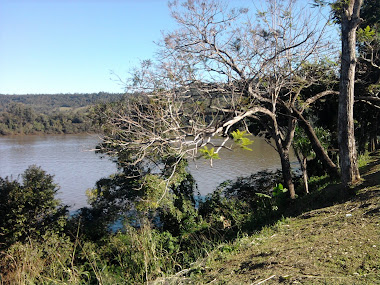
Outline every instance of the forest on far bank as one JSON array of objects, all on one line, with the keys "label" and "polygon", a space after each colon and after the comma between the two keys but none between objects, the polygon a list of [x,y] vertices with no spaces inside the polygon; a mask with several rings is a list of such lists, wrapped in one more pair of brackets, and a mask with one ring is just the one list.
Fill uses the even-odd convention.
[{"label": "forest on far bank", "polygon": [[39,94],[17,95],[4,95],[0,94],[0,135],[39,134],[60,134],[91,133],[97,131],[96,126],[93,125],[89,117],[91,107],[99,103],[105,103],[123,98],[123,94],[99,92],[100,93],[82,94]]}]

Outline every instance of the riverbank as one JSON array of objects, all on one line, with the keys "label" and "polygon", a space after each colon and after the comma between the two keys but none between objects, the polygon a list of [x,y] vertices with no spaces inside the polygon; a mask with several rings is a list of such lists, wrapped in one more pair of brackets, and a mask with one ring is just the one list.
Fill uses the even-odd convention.
[{"label": "riverbank", "polygon": [[[340,184],[331,184],[327,187],[313,190],[311,194],[300,197],[294,201],[287,200],[286,211],[277,212],[276,204],[270,204],[269,213],[258,207],[250,211],[237,207],[245,205],[233,201],[220,200],[216,194],[203,208],[203,217],[183,202],[186,211],[180,220],[166,219],[172,232],[155,227],[147,221],[138,228],[127,224],[124,232],[111,233],[103,229],[102,221],[106,227],[109,221],[96,218],[97,211],[84,212],[82,217],[59,221],[59,228],[50,228],[42,234],[29,226],[34,219],[25,219],[25,227],[19,226],[19,203],[7,204],[8,199],[2,199],[10,210],[5,213],[17,213],[12,217],[19,229],[31,229],[30,234],[22,240],[14,241],[17,236],[10,232],[4,242],[10,245],[0,251],[0,284],[49,284],[53,283],[74,284],[265,284],[379,284],[379,231],[380,151],[370,157],[368,166],[362,169],[363,182],[342,195]],[[260,216],[260,224],[248,215],[252,214]],[[325,177],[319,177],[319,185],[326,183]],[[228,211],[214,213],[216,208]],[[13,226],[6,225],[4,229],[13,229]],[[252,227],[244,227],[246,220]],[[234,229],[229,219],[234,219]],[[104,217],[104,210],[99,213]]]},{"label": "riverbank", "polygon": [[380,280],[379,259],[380,261],[379,224],[380,186],[380,151],[371,155],[371,162],[361,170],[363,182],[351,189],[355,194],[348,195],[342,198],[337,198],[341,189],[340,184],[331,185],[321,191],[305,199],[297,201],[298,205],[294,205],[293,214],[300,209],[302,202],[307,210],[293,217],[289,211],[289,216],[253,235],[241,238],[232,243],[221,244],[218,248],[209,253],[207,257],[195,263],[193,267],[182,271],[170,278],[156,280],[153,284],[306,284],[379,284]]}]

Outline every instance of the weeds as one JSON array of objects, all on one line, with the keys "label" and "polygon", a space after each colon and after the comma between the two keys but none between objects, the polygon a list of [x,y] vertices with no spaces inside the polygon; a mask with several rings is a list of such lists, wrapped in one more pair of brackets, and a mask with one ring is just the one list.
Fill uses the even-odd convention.
[{"label": "weeds", "polygon": [[87,272],[83,271],[78,267],[74,266],[72,262],[72,256],[74,245],[67,236],[59,236],[55,233],[47,232],[41,240],[30,239],[24,243],[18,242],[14,244],[7,250],[3,252],[0,264],[1,272],[1,280],[3,284],[20,284],[43,283],[48,280],[53,281],[64,281],[70,284],[76,284],[87,276]]},{"label": "weeds", "polygon": [[370,155],[368,151],[364,152],[366,153],[360,154],[358,156],[357,163],[359,168],[361,168],[368,165],[368,164],[371,160],[371,159]]}]

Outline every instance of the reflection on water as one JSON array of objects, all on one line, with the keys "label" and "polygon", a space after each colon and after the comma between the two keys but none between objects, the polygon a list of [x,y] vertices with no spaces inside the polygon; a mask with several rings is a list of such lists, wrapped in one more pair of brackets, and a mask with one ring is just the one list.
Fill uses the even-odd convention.
[{"label": "reflection on water", "polygon": [[[11,176],[16,179],[30,165],[34,164],[43,168],[46,172],[55,176],[54,180],[61,188],[58,196],[65,204],[72,205],[73,210],[87,205],[85,193],[86,189],[94,187],[96,181],[117,171],[115,164],[106,159],[102,159],[92,151],[99,140],[97,136],[83,135],[49,135],[45,136],[26,136],[0,137],[0,177]],[[189,170],[197,181],[198,189],[202,195],[212,192],[221,182],[241,176],[248,175],[264,169],[275,169],[280,167],[280,161],[278,155],[273,148],[260,138],[253,138],[254,142],[250,147],[252,151],[244,150],[238,147],[233,147],[233,151],[224,149],[220,153],[221,160],[214,160],[212,169],[208,161],[201,159],[189,162]]]}]

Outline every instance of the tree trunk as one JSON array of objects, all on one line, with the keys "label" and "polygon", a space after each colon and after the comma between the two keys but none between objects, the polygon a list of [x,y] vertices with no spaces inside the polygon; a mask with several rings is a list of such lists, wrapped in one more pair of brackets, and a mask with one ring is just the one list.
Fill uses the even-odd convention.
[{"label": "tree trunk", "polygon": [[341,23],[342,41],[342,51],[341,66],[340,87],[338,117],[338,136],[340,160],[341,172],[341,179],[344,186],[347,186],[354,183],[360,179],[360,176],[357,164],[357,155],[355,143],[354,130],[353,108],[354,104],[354,87],[356,60],[356,31],[357,27],[360,22],[360,7],[362,3],[362,0],[350,0],[346,7],[342,13]]},{"label": "tree trunk", "polygon": [[313,150],[318,158],[326,169],[329,174],[334,177],[339,177],[339,172],[338,168],[332,160],[331,160],[326,151],[320,142],[314,131],[314,130],[310,124],[302,115],[299,111],[295,110],[294,113],[299,120],[299,124],[304,130],[310,141]]},{"label": "tree trunk", "polygon": [[377,149],[378,145],[377,133],[378,125],[378,121],[376,120],[372,125],[372,129],[369,136],[368,151],[371,152],[375,151]]},{"label": "tree trunk", "polygon": [[293,140],[294,132],[296,124],[296,120],[291,118],[289,120],[287,138],[283,146],[283,140],[282,140],[278,124],[276,118],[273,117],[272,124],[273,129],[268,128],[268,130],[271,134],[271,136],[275,142],[277,151],[280,157],[282,170],[282,174],[285,187],[289,190],[289,192],[291,199],[295,199],[296,197],[291,168],[289,157],[289,150],[291,146],[291,141]]},{"label": "tree trunk", "polygon": [[295,188],[293,183],[293,179],[291,171],[291,167],[289,157],[289,151],[287,150],[282,149],[278,151],[281,159],[282,172],[284,183],[289,192],[291,199],[296,199]]},{"label": "tree trunk", "polygon": [[298,151],[295,149],[294,151],[297,158],[299,162],[301,169],[303,178],[305,193],[309,194],[308,182],[307,167],[307,158],[303,156],[301,157]]},{"label": "tree trunk", "polygon": [[306,193],[309,194],[308,182],[307,165],[307,158],[305,157],[303,157],[302,162],[302,168],[304,184],[304,188]]}]

